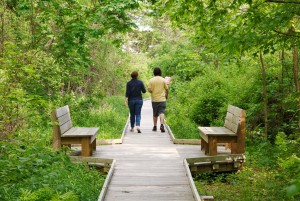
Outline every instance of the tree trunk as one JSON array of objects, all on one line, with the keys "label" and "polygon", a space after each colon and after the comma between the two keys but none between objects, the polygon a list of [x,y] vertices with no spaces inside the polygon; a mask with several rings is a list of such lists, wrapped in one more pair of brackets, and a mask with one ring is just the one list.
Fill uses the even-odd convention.
[{"label": "tree trunk", "polygon": [[[293,67],[294,79],[296,94],[300,95],[299,94],[300,90],[299,81],[299,63],[298,52],[298,48],[296,44],[293,39]],[[300,131],[300,100],[298,100],[299,116],[298,128]]]},{"label": "tree trunk", "polygon": [[278,125],[281,125],[283,123],[284,115],[283,101],[285,92],[284,87],[284,82],[285,74],[284,72],[286,68],[285,67],[285,53],[284,48],[279,55],[279,56],[281,60],[281,75],[277,76],[279,77],[278,81],[279,81],[278,91],[280,98],[278,107],[277,112],[279,114],[277,119],[276,117],[276,122],[277,120],[276,124]]},{"label": "tree trunk", "polygon": [[266,67],[264,61],[262,50],[260,50],[260,60],[262,68],[262,74],[263,90],[264,106],[264,124],[265,122],[264,131],[264,137],[266,141],[268,137],[268,103],[266,87]]},{"label": "tree trunk", "polygon": [[1,27],[1,34],[0,32],[1,37],[0,42],[0,49],[1,55],[3,55],[4,49],[4,34],[5,36],[4,29],[5,17],[5,13],[6,5],[2,5],[3,7],[3,9],[1,13],[0,12]]},{"label": "tree trunk", "polygon": [[31,48],[34,48],[35,46],[35,21],[34,8],[34,4],[33,0],[31,0],[31,10],[30,17],[31,35],[31,40],[32,38],[31,44]]}]

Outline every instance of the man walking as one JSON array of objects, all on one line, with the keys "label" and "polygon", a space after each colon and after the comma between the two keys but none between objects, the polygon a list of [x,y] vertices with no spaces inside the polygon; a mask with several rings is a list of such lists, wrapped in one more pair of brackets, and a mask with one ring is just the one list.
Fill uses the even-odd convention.
[{"label": "man walking", "polygon": [[165,80],[161,75],[161,69],[157,67],[153,70],[154,77],[150,79],[148,86],[148,90],[151,94],[153,113],[153,120],[154,126],[152,130],[157,132],[157,126],[158,116],[160,119],[160,124],[161,122],[160,128],[161,132],[165,132],[164,123],[164,114],[166,107],[166,101],[168,98],[168,87]]}]

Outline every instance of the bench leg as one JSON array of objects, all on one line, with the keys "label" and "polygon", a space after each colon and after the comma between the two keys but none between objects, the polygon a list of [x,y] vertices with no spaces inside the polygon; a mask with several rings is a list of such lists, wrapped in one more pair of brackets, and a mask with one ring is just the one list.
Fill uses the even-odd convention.
[{"label": "bench leg", "polygon": [[201,140],[201,150],[205,150],[205,143],[206,143],[202,138]]},{"label": "bench leg", "polygon": [[203,139],[201,139],[201,150],[204,150],[204,153],[207,154],[208,154],[208,143]]},{"label": "bench leg", "polygon": [[96,151],[96,139],[95,139],[92,144],[93,148],[93,151]]},{"label": "bench leg", "polygon": [[209,136],[208,141],[208,155],[213,156],[213,155],[217,155],[217,137]]},{"label": "bench leg", "polygon": [[92,155],[92,144],[90,142],[90,138],[86,137],[84,138],[82,138],[81,141],[81,155],[87,157]]},{"label": "bench leg", "polygon": [[237,143],[231,143],[231,154],[237,154]]}]

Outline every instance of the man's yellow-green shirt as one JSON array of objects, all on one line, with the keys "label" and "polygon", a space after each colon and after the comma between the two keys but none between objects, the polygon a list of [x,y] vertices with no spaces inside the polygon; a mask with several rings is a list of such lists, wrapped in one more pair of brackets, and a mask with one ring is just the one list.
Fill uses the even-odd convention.
[{"label": "man's yellow-green shirt", "polygon": [[151,96],[152,102],[162,102],[166,101],[166,92],[168,89],[168,87],[164,78],[160,76],[156,76],[152,78],[151,78],[148,85],[148,92],[149,90],[151,92]]}]

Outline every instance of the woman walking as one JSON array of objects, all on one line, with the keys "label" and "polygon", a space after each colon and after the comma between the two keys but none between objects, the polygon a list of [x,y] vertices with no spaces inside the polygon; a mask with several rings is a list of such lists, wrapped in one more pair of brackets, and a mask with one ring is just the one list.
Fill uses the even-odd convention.
[{"label": "woman walking", "polygon": [[134,126],[136,126],[137,133],[141,133],[140,126],[142,105],[143,105],[142,93],[146,93],[146,90],[144,85],[142,81],[137,79],[138,75],[138,71],[134,71],[130,74],[132,79],[128,82],[127,81],[126,90],[126,95],[125,104],[128,105],[130,112],[130,123],[131,127],[130,131],[133,132],[134,130]]}]

